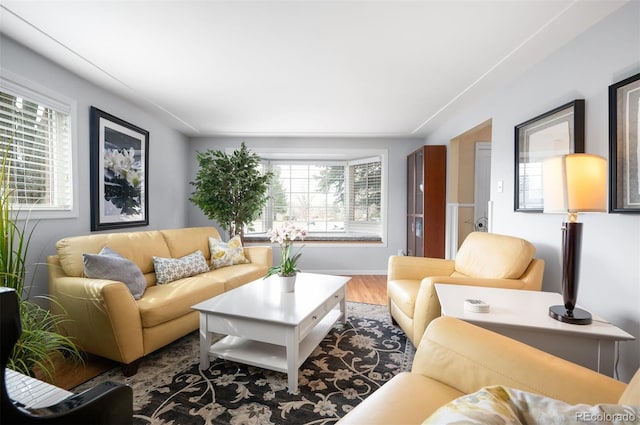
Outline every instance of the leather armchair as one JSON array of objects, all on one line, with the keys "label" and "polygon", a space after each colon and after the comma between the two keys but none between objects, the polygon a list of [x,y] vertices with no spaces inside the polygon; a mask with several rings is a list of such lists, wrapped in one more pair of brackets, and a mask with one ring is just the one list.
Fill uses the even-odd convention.
[{"label": "leather armchair", "polygon": [[528,290],[541,290],[544,268],[544,260],[534,258],[535,248],[530,242],[516,237],[483,232],[472,232],[465,240],[459,250],[455,260],[400,256],[390,256],[388,264],[388,279],[387,286],[389,310],[394,323],[400,326],[416,347],[430,322],[441,315],[440,306],[434,284],[438,283],[481,286]]},{"label": "leather armchair", "polygon": [[19,309],[18,300],[15,290],[0,286],[0,334],[2,338],[0,349],[2,368],[0,375],[0,424],[58,424],[62,425],[85,424],[118,425],[131,424],[133,419],[133,395],[131,387],[120,383],[106,382],[102,383],[81,393],[75,394],[53,405],[42,408],[34,409],[20,405],[11,400],[6,387],[5,374],[5,369],[14,346],[22,331]]},{"label": "leather armchair", "polygon": [[628,385],[624,383],[502,335],[450,317],[439,317],[430,324],[416,351],[411,371],[399,373],[354,408],[339,421],[339,425],[397,425],[421,424],[442,406],[459,397],[476,392],[486,386],[501,385],[563,401],[572,405],[581,404],[592,405],[604,403],[636,406],[640,404],[640,368]]}]

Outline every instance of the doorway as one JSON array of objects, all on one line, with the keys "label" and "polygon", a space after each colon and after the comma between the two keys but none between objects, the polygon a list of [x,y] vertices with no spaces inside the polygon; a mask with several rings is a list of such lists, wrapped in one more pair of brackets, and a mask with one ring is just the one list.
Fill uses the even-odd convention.
[{"label": "doorway", "polygon": [[488,208],[490,197],[491,163],[491,142],[475,142],[475,162],[474,185],[474,231],[488,231],[488,221],[489,213]]},{"label": "doorway", "polygon": [[490,119],[450,140],[447,170],[447,186],[448,190],[447,207],[446,258],[454,259],[459,247],[469,233],[478,230],[486,231],[489,227],[490,210],[489,212],[491,175],[491,140],[492,126]]}]

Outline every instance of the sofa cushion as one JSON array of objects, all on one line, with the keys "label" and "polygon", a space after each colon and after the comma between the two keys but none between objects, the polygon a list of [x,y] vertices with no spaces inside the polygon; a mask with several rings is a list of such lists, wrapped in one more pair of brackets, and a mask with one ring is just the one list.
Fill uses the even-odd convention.
[{"label": "sofa cushion", "polygon": [[193,227],[189,228],[159,230],[165,242],[169,249],[170,253],[164,257],[179,258],[199,250],[203,253],[208,262],[210,258],[208,239],[211,237],[220,238],[219,233],[215,227]]},{"label": "sofa cushion", "polygon": [[519,279],[526,270],[535,253],[535,247],[529,242],[521,238],[484,232],[471,232],[465,240],[456,255],[455,264],[455,271],[469,277],[482,278],[513,279]]},{"label": "sofa cushion", "polygon": [[215,269],[204,275],[211,275],[224,282],[225,292],[236,288],[254,280],[263,279],[268,269],[267,267],[255,264],[247,263],[249,264],[241,264],[230,267],[224,267],[219,269]]},{"label": "sofa cushion", "polygon": [[181,279],[162,285],[156,285],[147,289],[144,296],[137,302],[143,328],[153,327],[183,316],[194,311],[191,307],[194,305],[224,292],[224,282],[211,273],[207,273]]},{"label": "sofa cushion", "polygon": [[502,386],[490,386],[473,393],[460,397],[441,407],[432,415],[422,425],[439,425],[469,423],[491,424],[496,423],[506,424],[543,425],[558,423],[569,425],[575,425],[587,423],[609,423],[610,418],[621,418],[615,423],[626,423],[625,417],[634,419],[640,416],[640,406],[627,406],[615,404],[601,404],[593,406],[585,404],[571,405],[562,401],[532,393]]},{"label": "sofa cushion", "polygon": [[67,276],[80,277],[84,274],[83,253],[99,253],[103,247],[108,246],[122,256],[134,262],[144,274],[154,272],[153,256],[166,257],[172,257],[161,233],[157,231],[141,231],[138,232],[95,234],[65,238],[58,241],[56,246],[61,266]]},{"label": "sofa cushion", "polygon": [[146,287],[146,281],[141,271],[137,265],[108,247],[104,247],[99,254],[83,254],[84,268],[84,272],[87,277],[92,278],[105,279],[122,282],[126,285],[133,296],[136,300],[140,299],[144,292]]},{"label": "sofa cushion", "polygon": [[211,255],[211,265],[214,269],[240,264],[244,264],[249,263],[249,260],[245,257],[241,240],[239,235],[236,235],[227,242],[211,237],[209,239],[209,247]]},{"label": "sofa cushion", "polygon": [[171,258],[153,257],[154,266],[156,275],[157,284],[163,284],[183,278],[192,276],[209,271],[209,267],[201,251],[199,250],[177,259]]}]

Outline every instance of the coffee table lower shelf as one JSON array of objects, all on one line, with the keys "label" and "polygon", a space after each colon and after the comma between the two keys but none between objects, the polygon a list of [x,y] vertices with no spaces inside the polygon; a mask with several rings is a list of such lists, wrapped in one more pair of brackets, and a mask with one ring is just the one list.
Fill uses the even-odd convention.
[{"label": "coffee table lower shelf", "polygon": [[298,369],[315,349],[333,326],[342,316],[342,312],[338,309],[333,309],[321,320],[309,332],[301,341],[292,340],[289,346],[279,345],[271,343],[253,340],[248,338],[229,335],[212,345],[208,352],[210,358],[220,358],[288,374],[289,392],[293,393],[297,391]]}]

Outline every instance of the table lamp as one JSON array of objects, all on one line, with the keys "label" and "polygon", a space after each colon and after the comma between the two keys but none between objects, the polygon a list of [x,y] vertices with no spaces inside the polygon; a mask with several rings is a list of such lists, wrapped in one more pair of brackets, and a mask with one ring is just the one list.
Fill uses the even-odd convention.
[{"label": "table lamp", "polygon": [[606,193],[607,167],[605,158],[596,155],[586,154],[569,154],[548,159],[543,162],[543,179],[544,213],[568,213],[568,220],[562,224],[562,292],[564,305],[550,306],[549,311],[549,316],[557,320],[567,323],[582,325],[590,324],[592,320],[591,313],[575,307],[577,298],[580,251],[582,235],[582,223],[576,221],[579,212],[606,212]]}]

